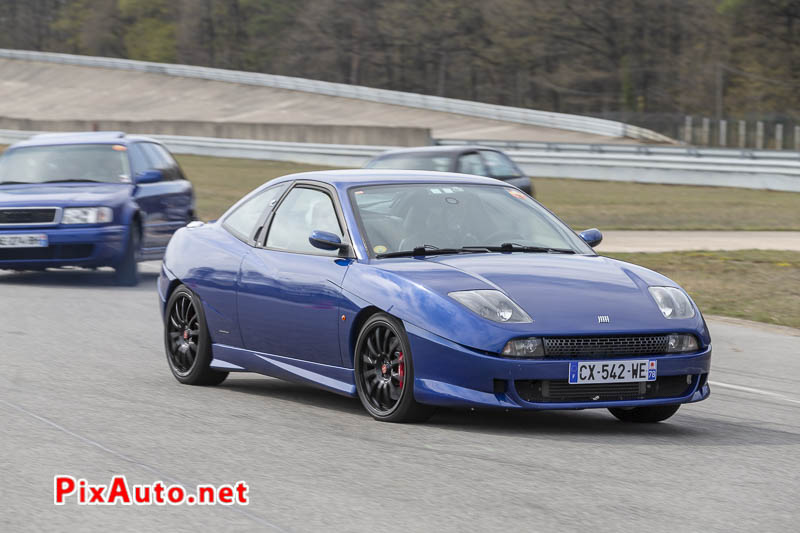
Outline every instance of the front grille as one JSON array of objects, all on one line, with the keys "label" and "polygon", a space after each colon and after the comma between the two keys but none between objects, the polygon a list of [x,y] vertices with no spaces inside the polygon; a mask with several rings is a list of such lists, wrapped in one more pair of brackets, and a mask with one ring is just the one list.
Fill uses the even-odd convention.
[{"label": "front grille", "polygon": [[15,225],[38,224],[51,224],[55,222],[57,212],[57,208],[24,208],[22,209],[0,209],[0,225]]},{"label": "front grille", "polygon": [[90,244],[71,244],[69,245],[52,245],[47,247],[31,248],[0,248],[0,261],[25,261],[48,260],[74,260],[90,258],[94,251],[94,245]]},{"label": "front grille", "polygon": [[574,337],[550,337],[544,338],[545,358],[573,359],[578,358],[599,358],[625,356],[654,355],[667,353],[668,347],[668,335],[628,335],[624,336],[596,336]]},{"label": "front grille", "polygon": [[651,382],[616,383],[596,384],[570,384],[565,380],[518,380],[514,382],[518,393],[523,400],[536,403],[573,403],[599,401],[618,401],[681,397],[687,395],[696,382],[697,376],[678,375],[661,377]]}]

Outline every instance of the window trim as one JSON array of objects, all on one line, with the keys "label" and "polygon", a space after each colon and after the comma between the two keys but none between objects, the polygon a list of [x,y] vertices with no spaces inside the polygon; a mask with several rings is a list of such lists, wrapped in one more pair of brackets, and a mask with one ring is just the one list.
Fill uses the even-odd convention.
[{"label": "window trim", "polygon": [[488,174],[488,168],[482,155],[478,150],[472,150],[468,151],[459,153],[455,160],[455,165],[454,172],[456,173],[467,174],[460,170],[460,162],[461,158],[467,156],[472,155],[476,155],[479,159],[484,170],[484,174],[468,174],[469,175],[476,175],[484,177],[493,177]]},{"label": "window trim", "polygon": [[[377,255],[370,247],[367,233],[360,212],[356,207],[355,194],[355,190],[372,187],[383,187],[396,184],[376,183],[372,183],[365,185],[353,185],[348,188],[347,193],[351,203],[352,213],[360,233],[367,256],[367,261],[375,260]],[[462,186],[479,186],[500,187],[505,189],[516,188],[501,180],[496,180],[496,183],[482,183],[478,184],[472,183],[461,184],[450,181],[429,181],[413,182],[414,185]],[[547,212],[577,237],[580,239],[579,233],[570,226],[561,218],[535,198],[528,196],[537,206]],[[596,250],[590,247],[591,252],[584,254],[576,254],[579,255],[593,257],[599,256]]]},{"label": "window trim", "polygon": [[499,154],[510,162],[512,167],[518,172],[518,176],[513,176],[506,178],[509,179],[522,178],[527,177],[513,160],[513,159],[502,151],[490,148],[482,148],[477,150],[477,152],[480,156],[483,162],[484,167],[487,172],[487,177],[490,177],[504,181],[501,177],[494,175],[491,171],[485,155],[486,152],[493,152]]},{"label": "window trim", "polygon": [[[339,200],[336,188],[329,184],[310,180],[299,180],[293,182],[280,198],[263,223],[262,228],[266,228],[259,237],[256,247],[266,250],[301,255],[327,257],[335,259],[356,259],[356,255],[348,227]],[[302,188],[316,190],[326,194],[331,200],[343,236],[341,242],[347,246],[340,250],[338,255],[331,255],[321,250],[317,252],[308,252],[280,249],[266,246],[267,239],[271,231],[274,217],[288,196],[293,190]]]},{"label": "window trim", "polygon": [[[262,189],[257,189],[243,198],[228,210],[219,221],[222,228],[231,235],[251,247],[258,247],[255,237],[258,231],[263,230],[265,223],[265,219],[269,217],[272,212],[274,212],[279,203],[291,188],[291,183],[282,182],[266,186]],[[250,234],[246,236],[234,230],[226,223],[229,218],[240,209],[249,201],[262,194],[264,194],[272,188],[284,187],[286,189],[278,195],[270,209],[266,209],[260,214],[258,219]]]}]

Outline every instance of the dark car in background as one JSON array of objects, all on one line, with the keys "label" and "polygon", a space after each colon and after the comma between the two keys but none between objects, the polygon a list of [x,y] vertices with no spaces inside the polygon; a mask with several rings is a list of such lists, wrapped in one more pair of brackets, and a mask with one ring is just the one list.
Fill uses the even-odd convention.
[{"label": "dark car in background", "polygon": [[124,285],[135,285],[138,278],[138,261],[161,258],[173,233],[195,218],[195,202],[193,188],[178,164],[163,145],[148,137],[128,136],[121,132],[42,134],[9,147],[0,157],[0,269],[21,270],[41,270],[52,267],[78,266],[91,268],[109,266],[115,268],[117,281]]},{"label": "dark car in background", "polygon": [[392,150],[379,155],[368,162],[364,167],[378,169],[423,170],[469,174],[490,177],[503,181],[520,189],[533,196],[535,191],[530,180],[505,153],[496,149],[474,145],[462,145],[458,146],[434,146]]}]

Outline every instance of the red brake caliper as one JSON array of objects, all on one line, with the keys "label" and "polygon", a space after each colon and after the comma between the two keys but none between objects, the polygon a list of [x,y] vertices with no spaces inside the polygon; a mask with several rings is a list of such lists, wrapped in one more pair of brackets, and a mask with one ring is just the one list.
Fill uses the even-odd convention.
[{"label": "red brake caliper", "polygon": [[398,377],[400,378],[399,387],[400,388],[404,387],[403,386],[404,380],[403,381],[404,373],[404,369],[403,354],[402,350],[399,354]]}]

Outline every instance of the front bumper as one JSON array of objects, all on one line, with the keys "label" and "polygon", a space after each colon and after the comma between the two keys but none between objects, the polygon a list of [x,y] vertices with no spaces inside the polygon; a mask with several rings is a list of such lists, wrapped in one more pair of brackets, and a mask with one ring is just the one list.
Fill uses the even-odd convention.
[{"label": "front bumper", "polygon": [[596,401],[540,402],[526,401],[516,383],[545,380],[567,380],[570,360],[513,360],[483,354],[441,338],[413,325],[405,323],[414,358],[414,396],[419,403],[442,406],[517,409],[569,409],[625,407],[696,402],[707,398],[710,392],[706,377],[710,369],[711,345],[697,353],[640,357],[658,360],[658,378],[673,376],[690,376],[691,381],[675,396],[626,400],[607,401],[601,399]]},{"label": "front bumper", "polygon": [[127,227],[122,225],[110,226],[37,228],[17,229],[1,228],[0,234],[47,234],[49,246],[40,248],[0,248],[0,269],[39,269],[51,267],[72,266],[95,267],[116,265],[123,256],[128,234]]}]

